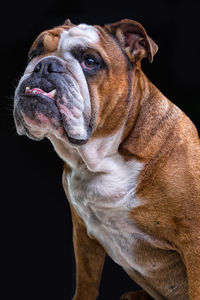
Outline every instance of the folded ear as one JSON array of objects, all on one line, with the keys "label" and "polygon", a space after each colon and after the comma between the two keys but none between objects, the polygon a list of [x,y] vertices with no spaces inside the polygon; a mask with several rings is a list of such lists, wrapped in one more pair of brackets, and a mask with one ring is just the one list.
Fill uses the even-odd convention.
[{"label": "folded ear", "polygon": [[110,33],[114,34],[119,41],[126,52],[131,61],[136,63],[141,60],[145,57],[147,57],[150,62],[153,62],[153,58],[156,53],[158,49],[158,47],[154,41],[147,35],[146,31],[143,26],[139,23],[133,20],[125,19],[115,23],[105,25],[105,27]]}]

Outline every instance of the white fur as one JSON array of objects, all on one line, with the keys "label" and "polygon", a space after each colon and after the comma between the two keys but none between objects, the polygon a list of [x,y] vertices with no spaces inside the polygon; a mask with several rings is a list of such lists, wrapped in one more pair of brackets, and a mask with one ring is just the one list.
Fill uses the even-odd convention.
[{"label": "white fur", "polygon": [[89,45],[98,43],[99,39],[99,37],[96,29],[92,26],[84,24],[80,24],[79,26],[73,27],[68,30],[64,30],[61,35],[58,47],[58,52],[62,52],[63,57],[68,59],[68,53],[76,46],[88,47]]},{"label": "white fur", "polygon": [[121,138],[122,130],[114,136],[107,137],[90,141],[85,145],[74,150],[74,155],[78,152],[80,156],[79,164],[73,170],[71,175],[67,178],[69,189],[70,199],[77,212],[86,224],[88,233],[92,235],[104,245],[114,260],[124,267],[129,267],[134,264],[132,257],[133,241],[132,233],[136,230],[128,216],[131,209],[141,204],[140,200],[135,195],[135,190],[139,174],[143,168],[143,164],[134,160],[127,162],[124,159],[118,152],[118,146]]},{"label": "white fur", "polygon": [[133,234],[136,230],[128,216],[131,208],[141,204],[139,200],[135,195],[135,188],[137,184],[138,175],[143,167],[144,165],[134,160],[131,162],[125,162],[123,158],[118,154],[114,154],[109,157],[104,158],[101,163],[101,173],[94,173],[88,170],[84,164],[80,165],[77,170],[73,170],[72,175],[68,178],[69,192],[72,203],[80,216],[86,224],[88,233],[92,235],[104,245],[113,259],[115,261],[124,267],[129,267],[132,265],[135,269],[140,268],[135,266],[133,258],[131,254],[132,252],[134,239]]},{"label": "white fur", "polygon": [[[60,39],[56,53],[58,56],[67,61],[67,66],[75,78],[78,83],[79,81],[80,93],[81,102],[79,103],[83,102],[84,108],[84,114],[88,121],[91,117],[91,108],[90,97],[86,80],[79,62],[74,58],[71,52],[74,47],[83,47],[86,49],[92,45],[98,43],[99,37],[97,31],[94,27],[84,24],[80,24],[79,26],[73,27],[68,30],[64,30],[61,34]],[[72,132],[68,132],[73,136],[81,136],[84,140],[87,135],[86,129],[84,125],[84,119],[82,114],[78,117],[73,117],[76,115],[76,111],[70,111],[71,119],[75,119],[75,123],[72,129]]]}]

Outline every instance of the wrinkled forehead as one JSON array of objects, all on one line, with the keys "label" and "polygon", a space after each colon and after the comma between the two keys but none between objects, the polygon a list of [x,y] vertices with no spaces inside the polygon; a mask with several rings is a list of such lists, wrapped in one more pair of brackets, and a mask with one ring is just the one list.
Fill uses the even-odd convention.
[{"label": "wrinkled forehead", "polygon": [[60,50],[64,48],[70,51],[77,43],[81,46],[88,46],[99,43],[100,39],[99,33],[98,29],[93,26],[84,24],[82,24],[75,26],[62,26],[54,28],[50,30],[47,30],[41,33],[36,39],[32,45],[30,51],[37,49],[42,51],[40,52],[52,52],[58,49]]},{"label": "wrinkled forehead", "polygon": [[40,53],[44,55],[57,50],[63,53],[67,51],[71,51],[75,47],[80,47],[85,48],[90,47],[94,49],[103,50],[101,51],[106,52],[109,44],[109,48],[112,42],[112,46],[118,48],[116,42],[106,30],[102,27],[97,25],[93,26],[85,24],[78,24],[80,25],[65,26],[65,25],[48,30],[41,33],[34,42],[32,46],[30,51],[36,49],[40,51]]},{"label": "wrinkled forehead", "polygon": [[73,27],[68,30],[64,30],[61,34],[60,36],[60,40],[58,46],[58,50],[64,50],[71,51],[75,46],[85,47],[99,43],[100,39],[98,31],[95,27],[88,25],[84,24],[80,24],[80,25]]}]

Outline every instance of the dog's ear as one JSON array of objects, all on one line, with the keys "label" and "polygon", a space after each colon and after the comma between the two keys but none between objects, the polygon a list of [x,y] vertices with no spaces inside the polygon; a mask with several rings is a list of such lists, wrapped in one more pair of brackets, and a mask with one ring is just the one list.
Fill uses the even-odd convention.
[{"label": "dog's ear", "polygon": [[139,23],[133,20],[125,19],[115,23],[105,25],[105,27],[110,33],[114,34],[119,41],[126,52],[131,61],[136,63],[140,61],[145,57],[147,57],[150,62],[153,62],[153,58],[156,53],[158,49],[158,47],[154,41],[147,35],[146,31],[143,26]]}]

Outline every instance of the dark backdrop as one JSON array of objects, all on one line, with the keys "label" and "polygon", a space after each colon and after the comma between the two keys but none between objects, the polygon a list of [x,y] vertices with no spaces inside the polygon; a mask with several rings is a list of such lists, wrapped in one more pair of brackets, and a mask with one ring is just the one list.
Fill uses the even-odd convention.
[{"label": "dark backdrop", "polygon": [[[134,0],[130,1],[87,0],[83,1],[79,0],[63,1],[59,0],[35,1],[6,1],[1,8],[1,91],[0,130],[1,160],[1,202],[2,222],[1,247],[3,251],[3,285],[6,293],[3,299],[38,300],[50,299],[61,300],[71,299],[74,287],[74,264],[72,240],[72,231],[70,210],[61,185],[62,163],[48,141],[34,142],[25,137],[20,137],[16,135],[12,114],[12,108],[14,89],[27,63],[27,52],[34,38],[43,30],[62,24],[68,17],[75,23],[103,24],[117,21],[123,18],[135,19],[143,24],[149,34],[159,44],[159,51],[156,56],[153,64],[143,62],[143,68],[150,79],[163,93],[185,111],[199,129],[200,102],[199,90],[200,76],[200,60],[199,56],[200,44],[200,21],[199,16],[200,8],[199,1]],[[137,288],[119,266],[107,259],[105,265],[100,291],[99,300],[111,300],[118,299],[123,292]]]}]

